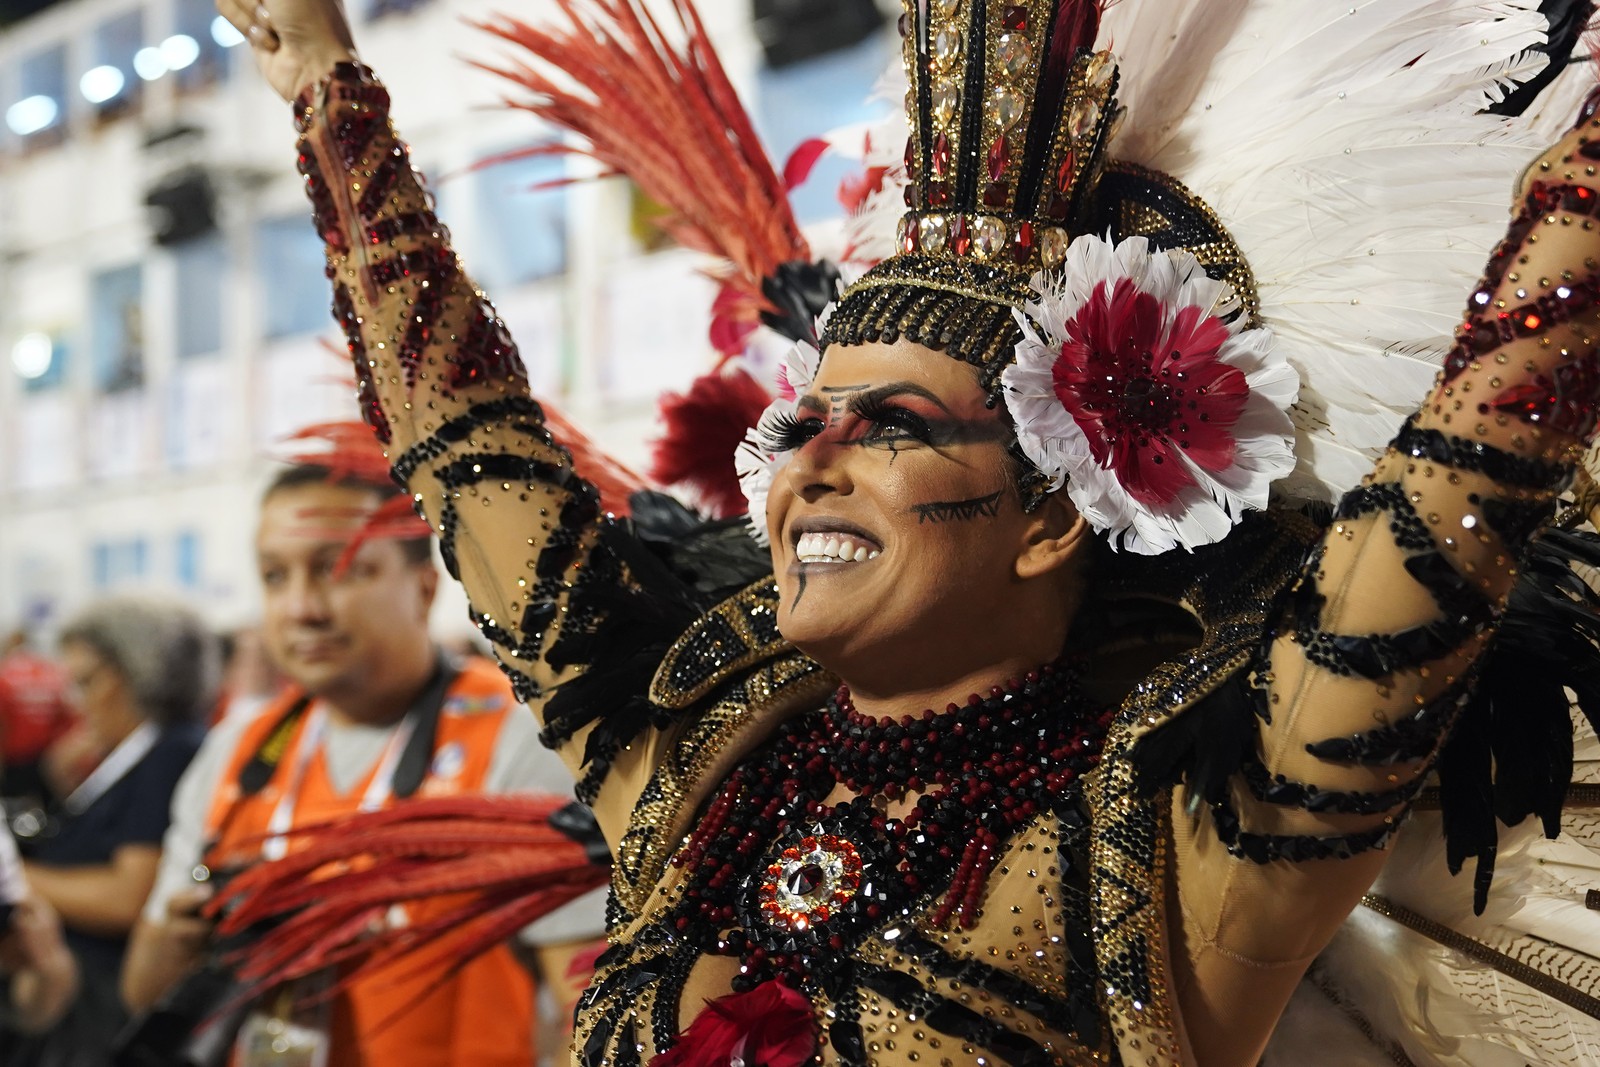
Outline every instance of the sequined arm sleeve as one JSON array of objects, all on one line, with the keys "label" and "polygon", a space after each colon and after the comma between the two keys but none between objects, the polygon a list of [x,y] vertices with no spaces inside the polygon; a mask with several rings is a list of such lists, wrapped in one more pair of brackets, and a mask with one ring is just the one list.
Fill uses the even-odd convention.
[{"label": "sequined arm sleeve", "polygon": [[[299,163],[327,254],[336,315],[344,328],[357,375],[363,416],[387,447],[395,478],[409,489],[437,532],[446,566],[467,588],[475,622],[489,639],[518,696],[541,713],[544,741],[562,753],[608,830],[619,827],[632,798],[598,796],[622,747],[650,725],[645,691],[660,653],[692,617],[674,611],[670,576],[659,573],[622,526],[602,516],[596,489],[575,474],[570,456],[551,436],[529,388],[518,352],[490,303],[463,272],[423,187],[389,121],[387,90],[363,67],[346,63],[298,100]],[[650,745],[635,745],[626,759],[645,759]]]},{"label": "sequined arm sleeve", "polygon": [[1384,846],[1430,773],[1451,760],[1479,763],[1487,789],[1489,753],[1479,744],[1446,745],[1474,676],[1474,664],[1494,634],[1530,539],[1552,515],[1556,496],[1593,432],[1599,381],[1600,236],[1591,221],[1600,183],[1588,161],[1600,156],[1600,128],[1588,122],[1543,158],[1503,244],[1495,251],[1436,388],[1365,482],[1343,499],[1324,542],[1315,550],[1255,667],[1235,685],[1254,717],[1234,774],[1176,791],[1173,813],[1181,935],[1180,1002],[1199,1063],[1253,1062],[1264,1030],[1240,1023],[1241,1014],[1272,1020],[1304,968],[1366,891],[1385,859]]}]

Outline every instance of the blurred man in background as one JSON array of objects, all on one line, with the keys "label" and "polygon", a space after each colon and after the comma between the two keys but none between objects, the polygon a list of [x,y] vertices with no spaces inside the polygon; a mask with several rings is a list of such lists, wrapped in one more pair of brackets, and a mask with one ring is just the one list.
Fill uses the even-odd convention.
[{"label": "blurred man in background", "polygon": [[[482,658],[458,663],[439,652],[426,622],[437,584],[426,527],[406,510],[381,468],[365,477],[327,466],[303,464],[285,469],[264,495],[256,544],[264,607],[262,634],[272,658],[295,685],[254,716],[231,716],[215,727],[174,798],[174,820],[165,842],[160,875],[135,936],[123,977],[124,998],[136,1009],[152,1005],[203,957],[211,927],[198,913],[209,892],[191,877],[207,861],[241,865],[297,847],[284,832],[414,796],[519,792],[570,792],[571,780],[561,763],[538,744],[535,719],[514,701],[501,672]],[[384,973],[359,981],[323,1008],[305,1009],[292,994],[276,999],[247,1020],[235,1046],[237,1063],[318,1062],[425,1067],[526,1067],[534,1062],[535,986],[508,948],[500,948],[467,965],[421,1000],[407,1006],[439,974]],[[536,945],[540,976],[563,1005],[574,993],[565,988],[568,960],[599,937],[604,927],[599,901],[585,898],[546,918],[525,936]]]}]

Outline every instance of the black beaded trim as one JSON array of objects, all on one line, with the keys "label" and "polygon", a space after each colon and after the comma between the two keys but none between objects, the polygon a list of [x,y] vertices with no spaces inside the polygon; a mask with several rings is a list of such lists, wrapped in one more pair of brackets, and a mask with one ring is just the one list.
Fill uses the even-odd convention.
[{"label": "black beaded trim", "polygon": [[1518,456],[1483,443],[1444,434],[1439,430],[1418,428],[1414,415],[1403,427],[1390,446],[1402,454],[1461,470],[1482,473],[1497,483],[1524,489],[1548,490],[1560,487],[1571,473],[1566,466]]},{"label": "black beaded trim", "polygon": [[1334,858],[1345,859],[1386,846],[1396,827],[1388,823],[1369,830],[1345,835],[1327,836],[1259,834],[1242,830],[1239,818],[1229,802],[1225,799],[1212,805],[1213,820],[1219,839],[1233,856],[1261,865],[1280,860],[1295,863]]},{"label": "black beaded trim", "polygon": [[840,1063],[868,1063],[860,1022],[860,998],[857,989],[851,988],[843,991],[834,1002],[834,1020],[829,1028],[828,1035],[829,1042]]},{"label": "black beaded trim", "polygon": [[988,1051],[1006,1063],[1022,1067],[1049,1067],[1056,1062],[1055,1057],[1032,1039],[1011,1030],[946,997],[928,990],[915,978],[910,975],[880,967],[858,964],[859,980],[862,986],[888,998],[904,1011],[918,1014],[928,1027]]},{"label": "black beaded trim", "polygon": [[[395,460],[391,468],[392,478],[402,486],[406,485],[420,466],[443,455],[451,445],[467,439],[474,432],[487,424],[511,417],[523,417],[536,424],[542,424],[544,417],[541,407],[529,397],[518,396],[475,404],[465,412],[442,423],[432,435],[415,443]],[[550,444],[549,434],[538,427],[543,434],[542,443]],[[530,433],[534,427],[519,427],[520,432]]]},{"label": "black beaded trim", "polygon": [[441,485],[449,491],[464,488],[491,481],[526,482],[544,482],[564,490],[571,488],[573,483],[579,480],[569,465],[536,459],[510,453],[488,452],[462,455],[437,469],[436,476]]},{"label": "black beaded trim", "polygon": [[1495,499],[1483,499],[1480,505],[1486,523],[1507,545],[1518,546],[1525,544],[1536,532],[1554,517],[1554,501],[1540,501],[1524,502]]},{"label": "black beaded trim", "polygon": [[1313,785],[1287,779],[1284,775],[1274,775],[1258,760],[1251,759],[1241,769],[1241,774],[1252,795],[1259,801],[1277,806],[1295,808],[1313,813],[1332,813],[1348,815],[1368,815],[1381,813],[1410,803],[1427,782],[1426,769],[1405,785],[1392,790],[1377,792],[1362,792],[1325,790]]},{"label": "black beaded trim", "polygon": [[677,953],[666,965],[656,990],[651,1012],[651,1026],[653,1047],[659,1052],[669,1047],[677,1036],[682,993],[698,956],[692,950]]},{"label": "black beaded trim", "polygon": [[1411,550],[1431,549],[1436,545],[1432,535],[1407,498],[1402,486],[1394,481],[1359,486],[1346,493],[1340,502],[1335,515],[1335,520],[1349,520],[1377,512],[1389,513],[1389,527],[1398,547]]},{"label": "black beaded trim", "polygon": [[[920,936],[903,937],[897,944],[898,950],[918,959],[935,977],[952,980],[960,985],[982,990],[1033,1016],[1059,1032],[1076,1034],[1092,1045],[1098,1043],[1098,1035],[1079,1035],[1077,1021],[1083,1017],[1083,1006],[1051,996],[1014,975],[974,959],[962,959],[952,956],[937,945]],[[1092,997],[1092,985],[1074,991],[1080,1000],[1085,993]]]},{"label": "black beaded trim", "polygon": [[1433,755],[1466,696],[1467,687],[1459,683],[1415,713],[1394,723],[1344,737],[1337,737],[1306,744],[1306,752],[1323,760],[1372,766],[1408,762],[1429,758]]},{"label": "black beaded trim", "polygon": [[1304,647],[1306,656],[1310,662],[1339,675],[1377,679],[1403,671],[1413,670],[1445,655],[1459,647],[1482,628],[1453,618],[1432,622],[1389,634],[1349,635],[1319,630],[1295,632],[1293,640]]}]

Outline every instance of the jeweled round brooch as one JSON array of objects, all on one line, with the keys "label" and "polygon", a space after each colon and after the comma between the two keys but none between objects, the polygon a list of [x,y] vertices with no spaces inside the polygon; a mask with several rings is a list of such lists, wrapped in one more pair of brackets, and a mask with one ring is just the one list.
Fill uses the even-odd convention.
[{"label": "jeweled round brooch", "polygon": [[768,865],[758,890],[759,908],[763,918],[771,925],[784,925],[796,932],[808,931],[814,924],[827,922],[836,910],[849,903],[859,891],[863,863],[859,852],[849,840],[831,833],[804,837],[796,844],[786,848]]}]

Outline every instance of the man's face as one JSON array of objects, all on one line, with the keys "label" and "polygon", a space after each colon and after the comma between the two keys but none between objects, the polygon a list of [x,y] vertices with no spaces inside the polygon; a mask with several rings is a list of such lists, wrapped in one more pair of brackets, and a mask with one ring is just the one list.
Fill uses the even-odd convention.
[{"label": "man's face", "polygon": [[823,359],[817,380],[799,402],[789,462],[778,472],[767,504],[774,568],[781,596],[777,619],[784,636],[848,680],[900,669],[934,680],[948,671],[953,678],[998,659],[1015,646],[1015,627],[1037,625],[1006,609],[1018,579],[1015,566],[1029,527],[1008,464],[1009,429],[987,401],[970,367],[942,354],[903,342],[835,347]]},{"label": "man's face", "polygon": [[331,697],[372,689],[401,658],[413,656],[420,643],[426,645],[427,617],[438,578],[431,563],[414,563],[393,539],[375,538],[363,543],[343,573],[336,566],[348,543],[380,501],[377,494],[360,488],[330,484],[309,484],[279,489],[263,502],[256,546],[263,596],[262,636],[269,654],[289,678],[312,695]]}]

